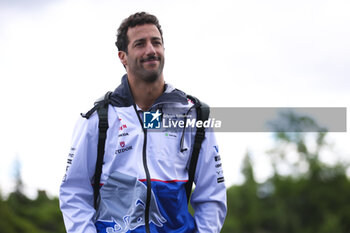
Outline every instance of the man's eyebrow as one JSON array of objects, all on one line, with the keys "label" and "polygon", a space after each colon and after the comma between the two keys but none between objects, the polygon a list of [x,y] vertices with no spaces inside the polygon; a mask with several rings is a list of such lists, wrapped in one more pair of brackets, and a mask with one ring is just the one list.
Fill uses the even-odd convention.
[{"label": "man's eyebrow", "polygon": [[[141,39],[137,39],[132,43],[134,44],[138,42],[145,42],[146,40],[146,38],[139,38]],[[152,37],[151,40],[154,41],[158,41],[159,39],[159,41],[163,40],[159,37]]]},{"label": "man's eyebrow", "polygon": [[137,39],[132,43],[134,44],[139,42],[143,42],[147,40],[144,38],[140,38],[142,39]]},{"label": "man's eyebrow", "polygon": [[163,40],[159,37],[153,37],[150,39],[155,40]]}]

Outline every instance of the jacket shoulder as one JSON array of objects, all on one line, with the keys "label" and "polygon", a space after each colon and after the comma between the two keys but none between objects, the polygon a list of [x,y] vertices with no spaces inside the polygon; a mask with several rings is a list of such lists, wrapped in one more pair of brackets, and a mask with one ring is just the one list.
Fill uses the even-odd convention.
[{"label": "jacket shoulder", "polygon": [[110,102],[110,98],[113,92],[109,91],[108,92],[99,98],[94,102],[94,106],[87,112],[85,113],[81,113],[81,116],[84,118],[89,119],[94,112],[100,108],[108,108],[108,106]]}]

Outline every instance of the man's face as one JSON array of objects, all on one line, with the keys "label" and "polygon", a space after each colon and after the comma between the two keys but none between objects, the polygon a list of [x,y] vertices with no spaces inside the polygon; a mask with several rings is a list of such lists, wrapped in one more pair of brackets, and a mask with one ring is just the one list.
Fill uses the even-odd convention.
[{"label": "man's face", "polygon": [[127,35],[129,40],[128,49],[128,53],[124,54],[126,61],[126,65],[127,71],[133,74],[137,77],[147,82],[153,82],[157,80],[162,74],[163,69],[164,65],[164,49],[161,35],[156,26],[152,24],[146,24],[144,25],[137,26],[128,29]]}]

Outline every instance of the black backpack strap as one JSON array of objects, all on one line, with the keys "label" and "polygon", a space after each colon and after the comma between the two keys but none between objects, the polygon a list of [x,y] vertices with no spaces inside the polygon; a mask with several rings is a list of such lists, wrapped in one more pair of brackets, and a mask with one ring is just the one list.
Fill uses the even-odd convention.
[{"label": "black backpack strap", "polygon": [[[205,129],[202,125],[202,127],[197,127],[195,137],[189,168],[188,172],[189,174],[189,179],[185,187],[186,188],[187,200],[189,202],[193,184],[197,162],[201,147],[203,141],[205,137]],[[192,96],[188,95],[187,96],[188,98],[194,102],[196,108],[197,120],[205,121],[209,119],[210,110],[209,106],[203,102],[200,101],[196,98]]]},{"label": "black backpack strap", "polygon": [[99,99],[95,102],[95,106],[89,111],[85,114],[82,114],[82,116],[88,119],[91,116],[94,111],[98,111],[97,112],[99,119],[99,126],[98,124],[99,132],[98,138],[97,157],[94,178],[93,186],[94,198],[94,204],[95,210],[97,207],[97,200],[99,195],[100,187],[100,183],[102,171],[103,161],[105,150],[105,143],[107,134],[108,126],[109,128],[108,121],[108,112],[109,98],[112,92],[107,92],[103,97]]},{"label": "black backpack strap", "polygon": [[94,102],[94,107],[87,112],[85,113],[81,113],[81,116],[85,118],[89,119],[92,114],[98,109],[107,103],[107,104],[109,103],[109,99],[112,93],[113,92],[109,91],[104,95],[102,96]]}]

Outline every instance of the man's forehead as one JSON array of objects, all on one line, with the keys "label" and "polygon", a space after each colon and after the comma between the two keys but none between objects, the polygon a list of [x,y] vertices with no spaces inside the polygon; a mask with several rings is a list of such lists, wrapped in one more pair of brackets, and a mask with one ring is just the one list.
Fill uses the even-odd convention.
[{"label": "man's forehead", "polygon": [[134,27],[128,29],[128,30],[127,34],[130,41],[132,41],[140,39],[145,39],[150,37],[153,38],[157,38],[161,39],[161,35],[157,27],[153,24],[145,24],[143,25],[138,25]]}]

